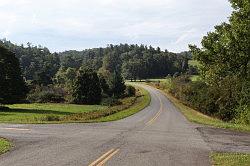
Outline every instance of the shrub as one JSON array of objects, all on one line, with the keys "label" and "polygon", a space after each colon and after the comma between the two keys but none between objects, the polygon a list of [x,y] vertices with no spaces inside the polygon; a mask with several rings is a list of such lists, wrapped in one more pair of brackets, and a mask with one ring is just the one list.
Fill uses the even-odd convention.
[{"label": "shrub", "polygon": [[239,106],[239,107],[235,109],[236,115],[234,119],[233,118],[233,122],[237,123],[238,124],[242,124],[249,125],[250,123],[250,107],[246,105],[242,105],[244,106]]},{"label": "shrub", "polygon": [[64,98],[64,94],[62,90],[57,88],[51,87],[39,87],[39,86],[34,89],[28,94],[27,99],[28,101],[38,103],[60,103],[65,101]]},{"label": "shrub", "polygon": [[121,103],[117,98],[111,97],[107,97],[109,98],[103,98],[101,104],[105,106],[111,106],[120,105]]},{"label": "shrub", "polygon": [[46,116],[42,118],[41,117],[41,121],[60,121],[61,120],[59,116],[53,115],[48,115]]},{"label": "shrub", "polygon": [[126,97],[131,97],[136,95],[136,89],[132,86],[128,85],[127,87],[126,85],[125,94]]},{"label": "shrub", "polygon": [[233,121],[238,123],[242,123],[246,124],[249,123],[249,93],[249,84],[243,83],[238,78],[234,76],[226,77],[216,84],[211,85],[204,82],[200,80],[193,82],[189,80],[188,76],[181,76],[179,77],[173,78],[171,84],[169,92],[173,94],[177,98],[187,105],[192,107],[207,115],[214,116],[225,121]]}]

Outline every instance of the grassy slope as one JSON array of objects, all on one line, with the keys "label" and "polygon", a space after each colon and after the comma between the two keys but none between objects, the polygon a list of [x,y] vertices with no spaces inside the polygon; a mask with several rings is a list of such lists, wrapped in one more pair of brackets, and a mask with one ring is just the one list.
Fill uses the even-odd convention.
[{"label": "grassy slope", "polygon": [[0,138],[0,155],[8,151],[11,147],[10,141],[9,143],[6,139]]},{"label": "grassy slope", "polygon": [[213,166],[214,165],[223,166],[249,166],[250,164],[250,154],[246,154],[230,153],[212,153],[211,157]]},{"label": "grassy slope", "polygon": [[87,112],[108,108],[104,106],[94,105],[84,105],[64,104],[15,104],[13,105],[8,105],[8,107],[12,109],[4,111],[0,111],[0,123],[44,123],[44,121],[40,119],[46,118],[47,116],[51,116],[62,117],[66,115],[83,112]]},{"label": "grassy slope", "polygon": [[114,114],[94,120],[95,122],[99,122],[112,121],[122,119],[126,117],[130,116],[140,111],[149,105],[150,103],[151,98],[150,97],[149,92],[141,88],[139,88],[142,96],[137,99],[136,103],[129,108]]}]

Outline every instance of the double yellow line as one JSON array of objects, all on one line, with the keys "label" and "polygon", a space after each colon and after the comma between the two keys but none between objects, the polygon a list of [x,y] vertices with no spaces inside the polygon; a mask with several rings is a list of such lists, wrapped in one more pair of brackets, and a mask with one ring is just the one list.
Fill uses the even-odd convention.
[{"label": "double yellow line", "polygon": [[[107,152],[101,156],[96,160],[90,164],[88,165],[91,166],[102,166],[117,153],[118,153],[120,149],[116,148],[118,149],[112,149]],[[159,110],[153,118],[147,122],[145,127],[151,125],[160,115],[163,111],[163,104],[161,98],[158,96],[157,96],[160,102],[160,108]]]},{"label": "double yellow line", "polygon": [[121,149],[112,149],[110,150],[104,154],[96,160],[90,164],[88,165],[91,166],[103,166],[111,157],[112,159],[112,155],[113,156]]},{"label": "double yellow line", "polygon": [[160,109],[159,110],[153,118],[147,122],[145,127],[150,125],[159,117],[163,110],[163,104],[161,98],[158,96],[157,96],[160,102]]}]

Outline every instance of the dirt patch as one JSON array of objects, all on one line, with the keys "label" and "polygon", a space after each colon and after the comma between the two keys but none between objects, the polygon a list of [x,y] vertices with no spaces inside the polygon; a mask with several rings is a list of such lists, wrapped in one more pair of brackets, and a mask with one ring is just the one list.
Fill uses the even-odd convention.
[{"label": "dirt patch", "polygon": [[246,153],[250,153],[250,133],[239,132],[235,131],[210,127],[198,127],[197,129],[201,134],[205,141],[210,147],[213,150],[211,151],[222,152],[231,152]]}]

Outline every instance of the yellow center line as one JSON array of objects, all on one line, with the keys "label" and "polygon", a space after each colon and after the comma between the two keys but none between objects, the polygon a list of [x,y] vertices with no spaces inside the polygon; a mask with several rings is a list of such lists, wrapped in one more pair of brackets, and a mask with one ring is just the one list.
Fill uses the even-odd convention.
[{"label": "yellow center line", "polygon": [[0,128],[0,129],[9,130],[16,130],[25,131],[29,131],[31,129],[27,129],[15,128]]},{"label": "yellow center line", "polygon": [[159,110],[153,118],[147,122],[145,127],[152,124],[155,120],[159,117],[163,110],[163,104],[161,98],[158,96],[157,96],[160,102],[160,109]]},{"label": "yellow center line", "polygon": [[116,149],[112,149],[110,150],[104,154],[96,160],[89,165],[90,166],[100,166],[104,164],[106,162],[120,150],[118,149],[114,150]]},{"label": "yellow center line", "polygon": [[97,165],[98,166],[103,166],[111,157],[112,159],[112,155],[113,156],[121,149],[118,149],[116,150],[108,156]]}]

